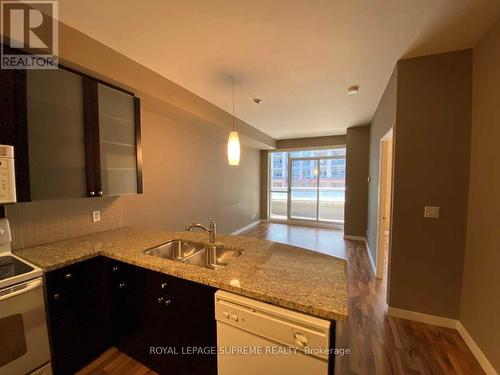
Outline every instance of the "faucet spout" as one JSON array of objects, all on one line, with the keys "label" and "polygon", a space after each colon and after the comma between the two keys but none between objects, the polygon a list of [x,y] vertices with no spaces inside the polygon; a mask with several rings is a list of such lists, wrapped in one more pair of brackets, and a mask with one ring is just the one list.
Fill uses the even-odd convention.
[{"label": "faucet spout", "polygon": [[217,232],[215,220],[213,218],[209,218],[209,228],[201,224],[197,223],[193,223],[189,225],[188,224],[185,228],[186,231],[192,231],[192,229],[197,228],[201,229],[207,233],[209,238],[209,242],[213,245],[216,241],[216,234]]}]

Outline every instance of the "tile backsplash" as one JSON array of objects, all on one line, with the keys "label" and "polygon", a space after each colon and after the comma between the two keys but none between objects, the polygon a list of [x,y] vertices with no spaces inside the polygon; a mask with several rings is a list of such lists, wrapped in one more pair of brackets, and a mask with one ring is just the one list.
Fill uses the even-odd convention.
[{"label": "tile backsplash", "polygon": [[[124,226],[124,197],[103,197],[105,198],[45,201],[13,204],[6,207],[6,216],[9,220],[13,238],[12,249],[19,249],[56,241]],[[101,222],[92,222],[92,212],[96,210],[101,210]]]}]

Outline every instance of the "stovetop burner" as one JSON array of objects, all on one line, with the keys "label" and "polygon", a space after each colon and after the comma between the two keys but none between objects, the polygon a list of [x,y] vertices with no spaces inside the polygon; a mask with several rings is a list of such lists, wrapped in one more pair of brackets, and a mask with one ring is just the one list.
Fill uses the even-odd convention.
[{"label": "stovetop burner", "polygon": [[3,280],[29,272],[35,270],[32,267],[11,256],[0,256],[0,280]]}]

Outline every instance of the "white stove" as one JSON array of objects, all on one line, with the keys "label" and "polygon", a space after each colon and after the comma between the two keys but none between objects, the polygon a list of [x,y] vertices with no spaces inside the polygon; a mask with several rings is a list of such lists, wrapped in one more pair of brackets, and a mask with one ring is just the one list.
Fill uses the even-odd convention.
[{"label": "white stove", "polygon": [[8,350],[0,350],[0,375],[32,374],[43,375],[52,374],[50,363],[50,353],[46,320],[42,272],[40,268],[18,257],[11,252],[11,235],[8,219],[0,219],[0,343],[8,342]]}]

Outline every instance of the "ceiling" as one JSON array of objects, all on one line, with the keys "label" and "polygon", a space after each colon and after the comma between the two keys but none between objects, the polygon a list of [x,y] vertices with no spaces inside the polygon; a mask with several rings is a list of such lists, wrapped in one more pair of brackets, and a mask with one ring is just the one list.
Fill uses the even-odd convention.
[{"label": "ceiling", "polygon": [[[59,0],[60,20],[140,63],[231,113],[231,76],[236,80],[236,116],[276,139],[344,134],[347,127],[370,122],[397,59],[472,47],[500,16],[500,0],[274,0],[252,1],[230,0],[105,0]],[[359,95],[348,96],[345,89],[352,85],[360,85]],[[252,100],[255,96],[263,99],[263,103],[257,106]]]}]

